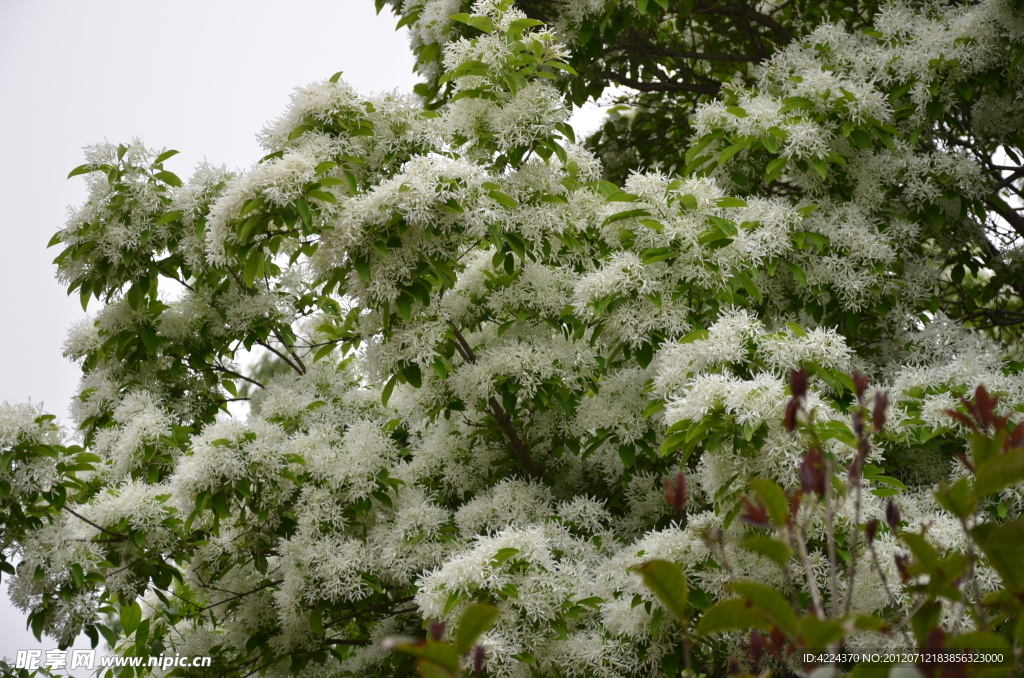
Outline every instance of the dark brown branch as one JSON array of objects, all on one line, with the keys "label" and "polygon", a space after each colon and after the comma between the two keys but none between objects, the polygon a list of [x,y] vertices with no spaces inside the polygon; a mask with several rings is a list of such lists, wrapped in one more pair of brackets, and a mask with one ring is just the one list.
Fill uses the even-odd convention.
[{"label": "dark brown branch", "polygon": [[[492,397],[488,400],[489,411],[510,442],[513,451],[529,478],[538,478],[539,476],[532,462],[532,456],[529,449],[519,436],[513,424],[511,417],[498,402],[496,398]],[[455,324],[448,321],[456,340],[455,348],[467,363],[476,364],[476,358],[472,348],[465,339]]]},{"label": "dark brown branch", "polygon": [[642,92],[688,92],[711,95],[717,94],[720,89],[721,84],[696,84],[677,82],[644,82],[612,73],[607,74],[609,79],[620,84]]},{"label": "dark brown branch", "polygon": [[617,52],[632,52],[649,55],[708,61],[731,62],[756,62],[761,61],[763,57],[755,55],[727,53],[723,54],[677,50],[643,45],[630,45],[625,47],[613,47],[604,51],[609,54]]},{"label": "dark brown branch", "polygon": [[282,353],[278,351],[266,342],[261,341],[257,341],[256,344],[272,352],[284,361],[287,365],[300,374],[304,374],[305,370],[299,368],[293,363]]},{"label": "dark brown branch", "polygon": [[71,509],[66,504],[62,507],[72,515],[102,532],[116,538],[109,541],[128,541],[128,536],[111,531],[106,529],[94,522],[88,519]]},{"label": "dark brown branch", "polygon": [[243,380],[261,388],[266,388],[261,382],[245,376],[237,372],[224,367],[220,365],[214,364],[211,369],[215,370],[234,377]]},{"label": "dark brown branch", "polygon": [[[294,351],[289,351],[289,353],[298,365],[302,374],[306,373],[306,368],[301,359],[296,355]],[[275,336],[282,345],[282,346],[286,347],[289,345],[284,340],[279,331],[275,328],[273,332]]]},{"label": "dark brown branch", "polygon": [[[230,602],[237,599],[241,598],[282,583],[285,580],[275,580],[249,591],[235,594],[219,602],[197,608],[196,612],[200,613]],[[222,589],[218,589],[216,590],[225,591]]]},{"label": "dark brown branch", "polygon": [[998,197],[989,197],[986,201],[989,207],[1001,217],[1022,237],[1024,237],[1024,218],[1012,208],[1007,208]]}]

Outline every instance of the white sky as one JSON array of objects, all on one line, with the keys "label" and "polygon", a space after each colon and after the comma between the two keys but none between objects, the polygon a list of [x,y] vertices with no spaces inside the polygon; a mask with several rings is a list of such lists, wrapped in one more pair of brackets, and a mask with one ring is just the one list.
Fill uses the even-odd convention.
[{"label": "white sky", "polygon": [[[0,168],[0,243],[0,314],[9,330],[0,334],[0,401],[40,403],[64,419],[79,376],[78,368],[60,355],[67,328],[84,316],[76,294],[70,299],[54,277],[56,250],[46,250],[46,243],[64,221],[68,207],[84,201],[83,179],[66,180],[67,172],[83,162],[81,147],[105,140],[116,143],[138,137],[150,146],[181,151],[165,165],[184,179],[201,160],[234,168],[246,167],[263,155],[254,137],[264,124],[284,112],[291,89],[344,71],[344,79],[361,91],[410,90],[416,81],[405,31],[394,32],[395,20],[387,11],[376,17],[372,0],[204,0],[177,0],[173,3],[136,0],[0,0],[0,130],[4,130]],[[14,658],[18,649],[50,649],[56,646],[46,638],[39,644],[25,628],[25,617],[7,600],[5,580],[0,595],[0,657]],[[592,106],[573,117],[578,135],[593,130],[602,114]],[[89,647],[84,636],[76,647]]]}]

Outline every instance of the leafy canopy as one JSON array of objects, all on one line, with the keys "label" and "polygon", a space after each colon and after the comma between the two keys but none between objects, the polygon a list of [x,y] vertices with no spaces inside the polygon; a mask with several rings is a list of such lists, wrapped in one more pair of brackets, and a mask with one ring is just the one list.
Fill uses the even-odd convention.
[{"label": "leafy canopy", "polygon": [[[28,405],[0,410],[0,564],[34,632],[68,644],[82,631],[126,656],[211,655],[215,675],[347,675],[650,676],[691,669],[715,676],[794,658],[786,649],[910,644],[1020,649],[1021,425],[1024,378],[1004,354],[1017,346],[969,327],[1019,315],[1018,267],[1011,203],[1000,192],[1018,187],[978,160],[976,149],[1016,157],[1022,18],[1012,3],[784,6],[756,12],[744,4],[570,2],[538,20],[541,4],[430,2],[400,6],[427,81],[415,96],[359,96],[336,76],[298,90],[287,112],[261,133],[267,156],[243,173],[202,164],[186,182],[163,167],[174,151],[154,152],[139,144],[93,146],[80,168],[91,194],[54,239],[60,278],[96,315],[72,330],[65,350],[84,370],[71,433]],[[581,102],[615,79],[644,93],[628,124],[654,131],[635,151],[651,164],[627,176],[608,139],[624,117],[606,124],[591,150],[575,141],[566,101]],[[685,95],[677,111],[657,112],[673,93]],[[660,134],[677,115],[686,117],[680,132]]]}]

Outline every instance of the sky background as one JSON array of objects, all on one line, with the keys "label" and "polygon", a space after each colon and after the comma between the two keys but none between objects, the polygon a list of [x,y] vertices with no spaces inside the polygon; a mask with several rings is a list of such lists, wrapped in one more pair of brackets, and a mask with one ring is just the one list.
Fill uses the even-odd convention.
[{"label": "sky background", "polygon": [[[254,135],[285,110],[291,90],[344,70],[343,78],[361,92],[410,91],[415,83],[406,30],[395,32],[395,18],[386,11],[377,17],[372,0],[245,0],[177,0],[171,4],[137,0],[0,0],[0,146],[5,156],[0,164],[0,291],[0,314],[7,329],[0,334],[0,401],[37,403],[64,420],[79,377],[78,367],[61,356],[67,328],[85,316],[77,296],[69,297],[54,276],[56,249],[46,250],[47,242],[65,220],[69,207],[81,204],[86,196],[82,178],[66,179],[68,172],[83,162],[82,147],[106,140],[117,144],[137,137],[152,148],[172,148],[181,152],[164,165],[185,180],[202,160],[232,168],[246,168],[263,155]],[[25,628],[25,616],[8,601],[6,581],[0,583],[0,657],[14,658],[18,649],[53,649],[56,645],[45,637],[40,644]],[[578,135],[592,131],[603,113],[590,105],[572,119]],[[90,647],[84,636],[75,647]]]}]

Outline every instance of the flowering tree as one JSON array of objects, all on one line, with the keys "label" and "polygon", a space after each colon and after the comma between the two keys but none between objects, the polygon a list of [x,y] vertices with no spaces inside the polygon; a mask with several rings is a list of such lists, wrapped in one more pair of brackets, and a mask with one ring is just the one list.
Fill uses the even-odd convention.
[{"label": "flowering tree", "polygon": [[[1023,426],[1024,377],[1000,344],[944,313],[952,306],[1007,314],[1020,306],[1016,223],[992,207],[1019,174],[997,186],[959,140],[1016,158],[1023,17],[1011,3],[885,5],[860,34],[817,14],[743,81],[729,78],[688,119],[694,135],[671,172],[633,172],[620,184],[603,179],[601,161],[574,140],[560,87],[571,90],[589,5],[573,2],[553,30],[504,2],[490,0],[460,14],[457,1],[402,7],[429,81],[419,98],[389,94],[362,98],[336,77],[298,90],[287,113],[261,134],[268,155],[245,173],[201,165],[187,184],[162,166],[171,155],[136,144],[95,146],[82,167],[91,195],[54,239],[61,278],[84,302],[103,301],[97,314],[72,331],[65,350],[84,370],[71,434],[31,406],[5,406],[0,423],[2,569],[33,630],[67,644],[82,631],[125,655],[213,655],[212,675],[391,676],[423,675],[564,676],[730,675],[766,661],[782,674],[810,671],[792,651],[848,647],[970,647],[1020,655],[1024,634]],[[950,125],[964,103],[988,105],[959,136]],[[986,226],[1004,230],[1000,243],[985,237]]]}]

